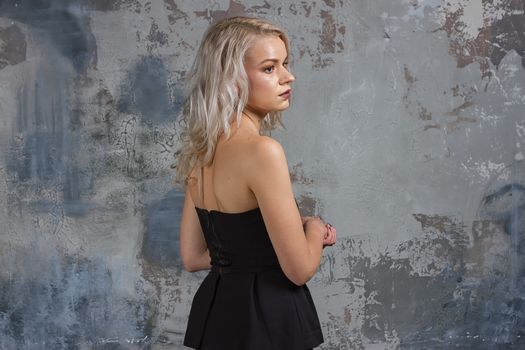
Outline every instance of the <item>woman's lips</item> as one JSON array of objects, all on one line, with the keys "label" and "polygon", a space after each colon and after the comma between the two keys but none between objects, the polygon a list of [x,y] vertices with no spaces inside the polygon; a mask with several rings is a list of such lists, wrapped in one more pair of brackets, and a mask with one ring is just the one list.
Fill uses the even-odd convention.
[{"label": "woman's lips", "polygon": [[287,90],[283,93],[278,96],[280,96],[286,99],[289,99],[291,95],[291,91],[293,90],[289,89]]}]

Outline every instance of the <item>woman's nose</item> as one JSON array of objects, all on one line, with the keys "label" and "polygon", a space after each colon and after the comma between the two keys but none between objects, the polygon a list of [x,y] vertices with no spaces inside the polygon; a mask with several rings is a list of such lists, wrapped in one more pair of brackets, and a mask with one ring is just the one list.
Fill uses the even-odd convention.
[{"label": "woman's nose", "polygon": [[295,78],[288,70],[284,70],[281,79],[281,84],[292,83],[294,80],[295,82]]}]

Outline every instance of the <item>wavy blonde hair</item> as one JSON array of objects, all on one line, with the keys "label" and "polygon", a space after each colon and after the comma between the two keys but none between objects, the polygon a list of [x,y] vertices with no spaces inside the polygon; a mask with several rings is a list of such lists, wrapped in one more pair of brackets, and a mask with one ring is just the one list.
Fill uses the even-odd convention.
[{"label": "wavy blonde hair", "polygon": [[[232,17],[220,21],[212,25],[205,33],[192,67],[187,76],[187,97],[185,101],[181,119],[183,130],[181,137],[182,144],[180,149],[176,154],[176,183],[185,186],[193,168],[206,166],[212,162],[218,138],[223,133],[229,138],[231,122],[235,120],[240,126],[241,115],[247,103],[249,91],[248,79],[244,67],[244,60],[246,52],[252,45],[258,35],[275,35],[282,39],[289,56],[289,41],[283,30],[265,20],[247,17]],[[261,131],[265,133],[281,125],[281,111],[277,111],[268,113],[261,124]]]}]

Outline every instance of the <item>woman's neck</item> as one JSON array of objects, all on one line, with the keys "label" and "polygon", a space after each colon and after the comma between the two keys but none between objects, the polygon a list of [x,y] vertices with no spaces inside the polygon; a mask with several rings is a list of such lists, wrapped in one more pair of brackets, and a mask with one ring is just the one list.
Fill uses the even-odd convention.
[{"label": "woman's neck", "polygon": [[256,130],[258,134],[259,133],[261,129],[262,119],[264,118],[262,118],[253,112],[247,109],[245,109],[242,113],[243,117],[253,126],[254,130]]}]

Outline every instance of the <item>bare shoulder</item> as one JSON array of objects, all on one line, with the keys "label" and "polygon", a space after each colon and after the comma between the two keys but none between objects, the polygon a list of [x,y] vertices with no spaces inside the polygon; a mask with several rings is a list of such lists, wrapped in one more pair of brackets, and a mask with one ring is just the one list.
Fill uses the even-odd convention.
[{"label": "bare shoulder", "polygon": [[253,189],[262,185],[271,187],[281,180],[285,182],[290,181],[287,162],[283,148],[279,142],[269,137],[263,136],[259,136],[251,142],[247,150],[249,153],[249,160],[245,166],[249,188]]},{"label": "bare shoulder", "polygon": [[267,165],[268,162],[272,163],[277,162],[277,163],[286,162],[285,154],[283,149],[280,143],[276,140],[270,137],[264,136],[260,136],[252,140],[250,147],[253,162],[260,165]]}]

